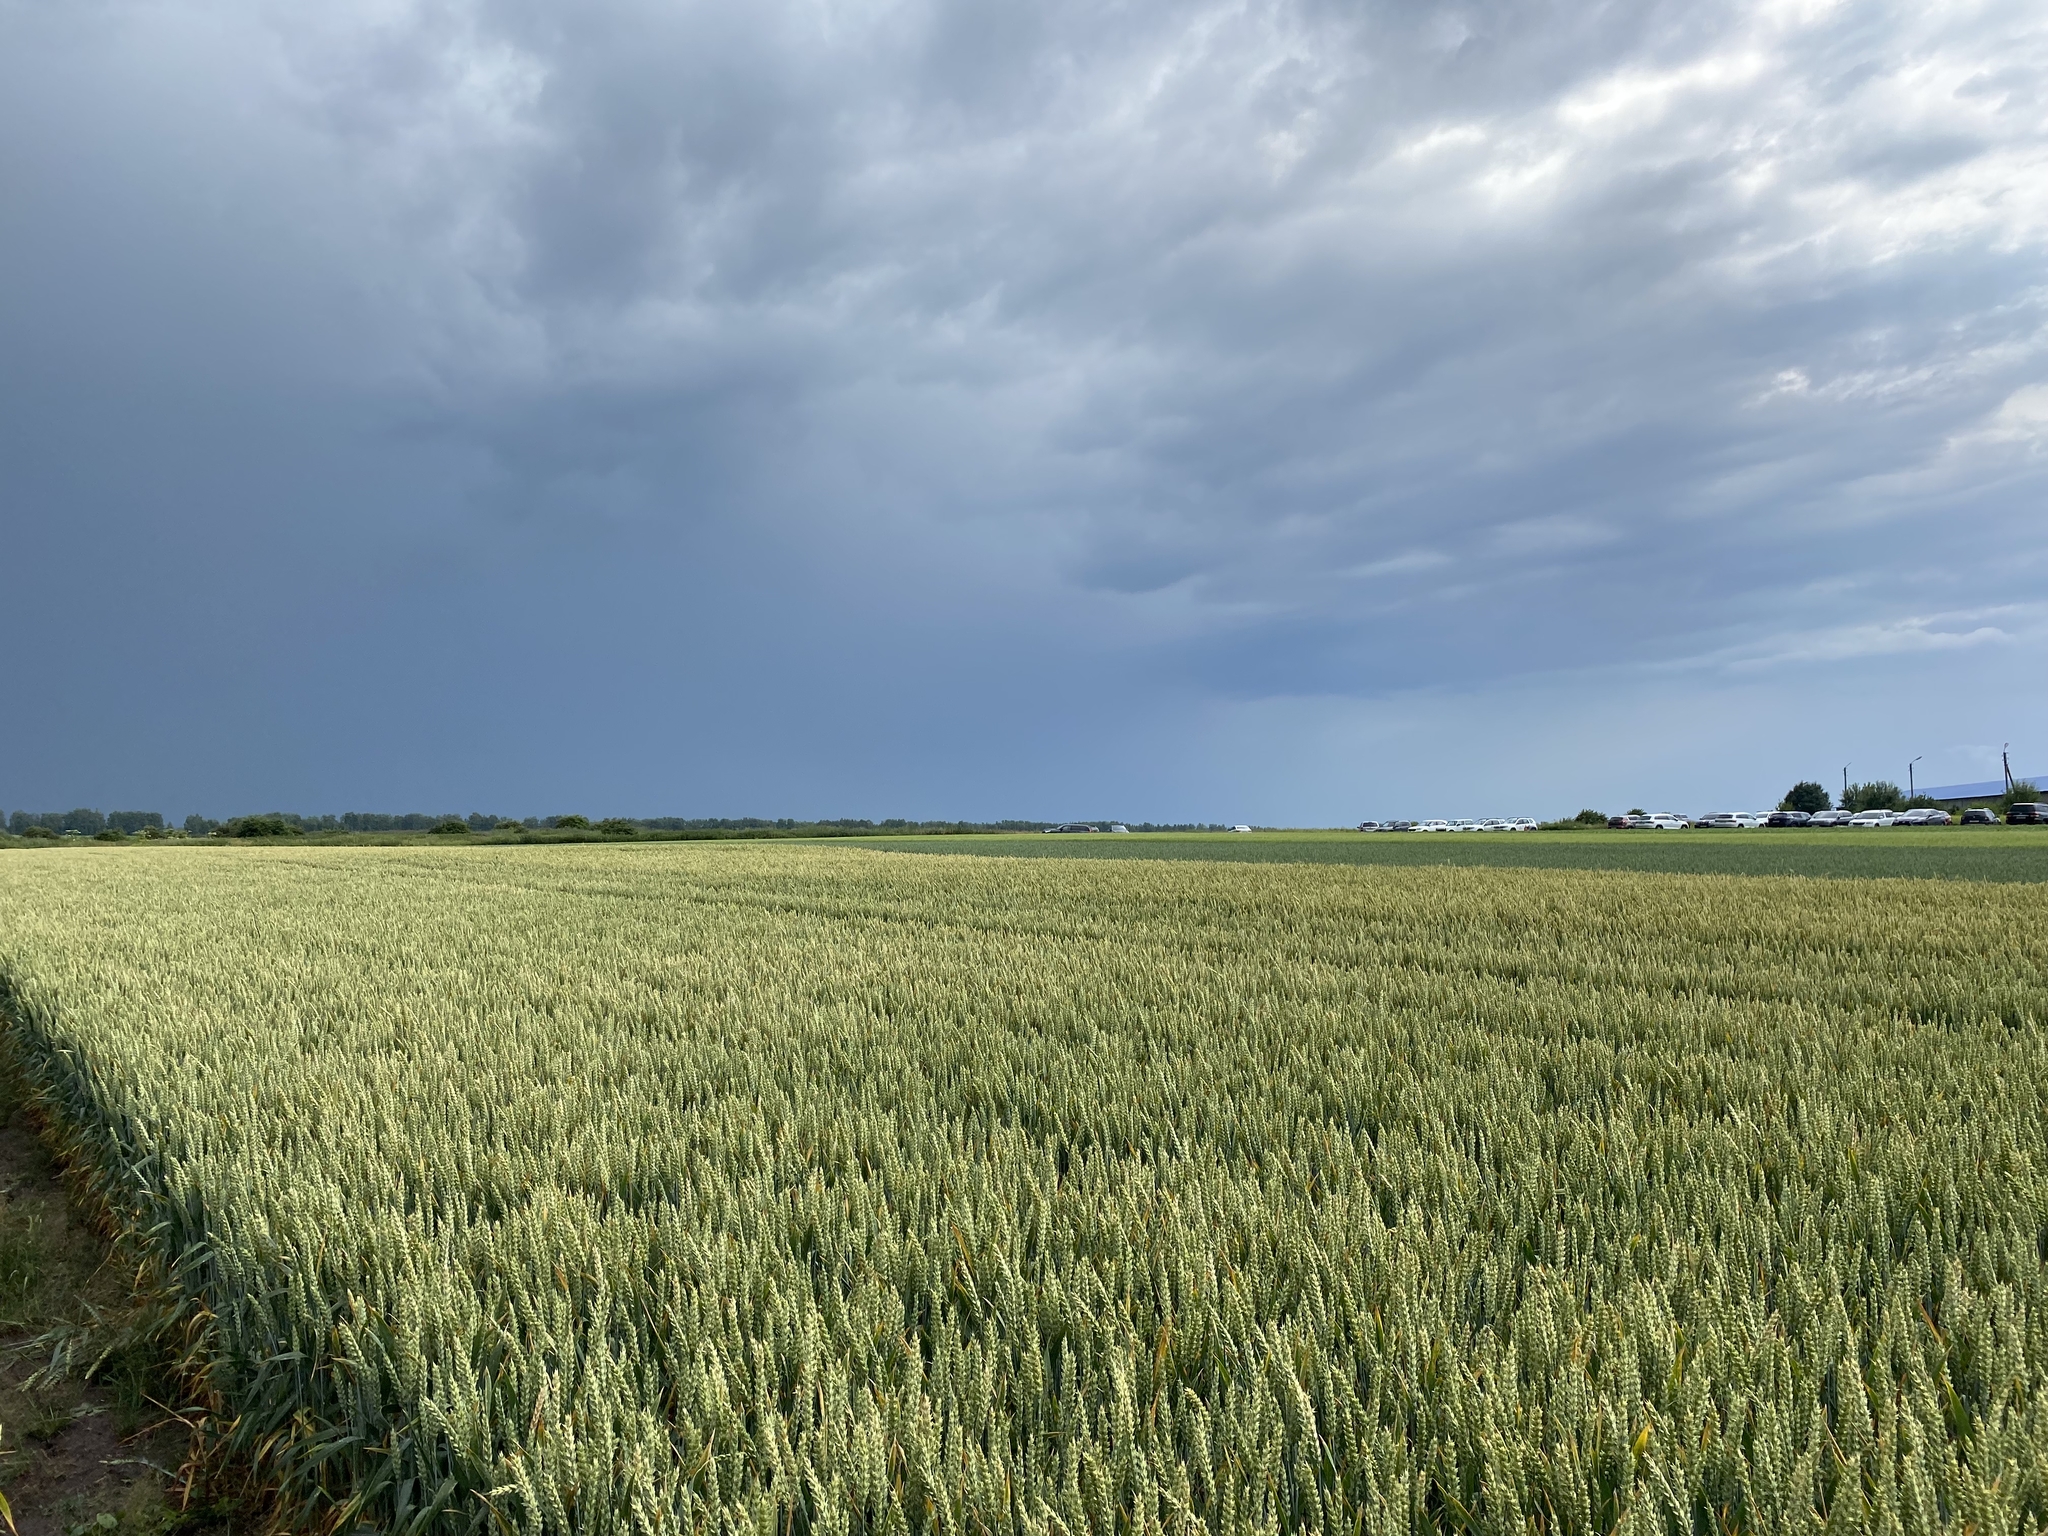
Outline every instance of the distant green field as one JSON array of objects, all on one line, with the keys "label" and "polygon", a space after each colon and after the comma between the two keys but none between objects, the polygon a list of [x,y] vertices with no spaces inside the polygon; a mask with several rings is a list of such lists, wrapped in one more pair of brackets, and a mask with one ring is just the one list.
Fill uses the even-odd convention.
[{"label": "distant green field", "polygon": [[2048,883],[2048,828],[1987,828],[1828,830],[1753,829],[1741,831],[1398,834],[1338,832],[1284,832],[1241,834],[982,835],[860,840],[860,845],[897,851],[1015,857],[1180,859],[1243,862],[1485,866],[1739,875],[1796,875],[1833,878],[1911,878]]}]

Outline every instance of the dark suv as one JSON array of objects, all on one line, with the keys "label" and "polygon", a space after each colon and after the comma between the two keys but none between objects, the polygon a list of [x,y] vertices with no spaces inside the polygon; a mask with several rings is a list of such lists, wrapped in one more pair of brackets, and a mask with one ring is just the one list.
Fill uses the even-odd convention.
[{"label": "dark suv", "polygon": [[1811,813],[1781,809],[1770,813],[1766,819],[1768,827],[1795,827],[1807,825],[1811,819]]},{"label": "dark suv", "polygon": [[2048,823],[2048,804],[2037,802],[2021,802],[2010,805],[2006,818],[2007,824],[2038,823]]},{"label": "dark suv", "polygon": [[1975,806],[1964,809],[1961,819],[1962,825],[1999,825],[1999,817],[1992,808],[1981,806]]}]

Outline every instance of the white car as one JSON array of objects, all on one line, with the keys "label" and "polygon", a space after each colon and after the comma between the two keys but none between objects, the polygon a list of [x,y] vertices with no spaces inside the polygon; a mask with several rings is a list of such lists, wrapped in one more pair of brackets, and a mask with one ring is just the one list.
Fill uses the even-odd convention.
[{"label": "white car", "polygon": [[1851,817],[1847,824],[1851,827],[1891,827],[1898,819],[1897,813],[1884,809],[1874,809],[1860,812]]},{"label": "white car", "polygon": [[1249,825],[1243,824],[1236,824],[1231,829],[1233,833],[1249,833],[1253,830]]},{"label": "white car", "polygon": [[1509,830],[1521,831],[1531,831],[1538,830],[1540,824],[1532,818],[1523,817],[1510,819],[1506,825]]},{"label": "white car", "polygon": [[1694,825],[1701,828],[1721,829],[1736,828],[1744,825],[1738,812],[1725,812],[1709,813],[1696,819]]},{"label": "white car", "polygon": [[1672,813],[1652,813],[1636,819],[1634,825],[1638,827],[1659,830],[1676,830],[1689,829],[1691,824],[1686,818]]},{"label": "white car", "polygon": [[1418,832],[1445,832],[1454,830],[1449,822],[1439,819],[1418,821],[1413,829]]}]

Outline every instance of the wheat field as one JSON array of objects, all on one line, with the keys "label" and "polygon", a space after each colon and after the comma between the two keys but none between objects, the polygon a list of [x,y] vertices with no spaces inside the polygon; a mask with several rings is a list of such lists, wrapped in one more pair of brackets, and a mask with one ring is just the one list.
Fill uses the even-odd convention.
[{"label": "wheat field", "polygon": [[844,848],[666,844],[618,848],[66,849],[0,858],[0,953],[15,1057],[103,1194],[202,1310],[208,1379],[230,1439],[320,1527],[417,1532],[1907,1532],[2013,1533],[2048,1524],[2048,886],[920,856]]}]

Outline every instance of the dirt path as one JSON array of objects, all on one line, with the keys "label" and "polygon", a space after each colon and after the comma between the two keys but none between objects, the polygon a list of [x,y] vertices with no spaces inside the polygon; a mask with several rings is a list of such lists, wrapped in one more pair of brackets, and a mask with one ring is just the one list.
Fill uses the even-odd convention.
[{"label": "dirt path", "polygon": [[[160,1404],[176,1401],[160,1370],[161,1361],[141,1330],[128,1275],[102,1236],[75,1211],[19,1100],[11,1075],[0,1071],[0,1490],[10,1502],[21,1536],[247,1536],[248,1526],[200,1499],[184,1499],[180,1474],[190,1436]],[[69,1369],[51,1370],[62,1343]]]}]

